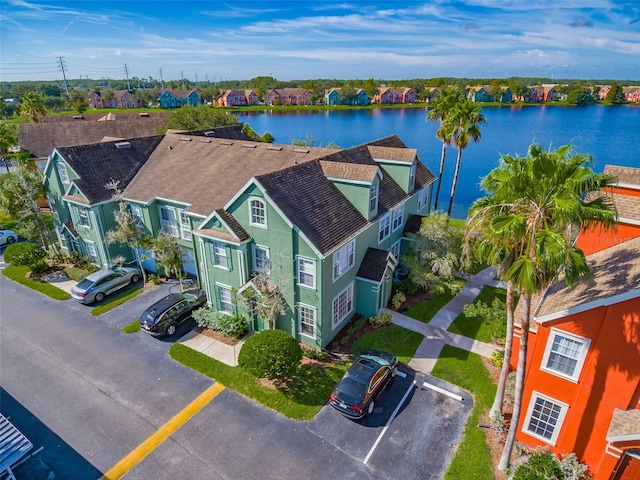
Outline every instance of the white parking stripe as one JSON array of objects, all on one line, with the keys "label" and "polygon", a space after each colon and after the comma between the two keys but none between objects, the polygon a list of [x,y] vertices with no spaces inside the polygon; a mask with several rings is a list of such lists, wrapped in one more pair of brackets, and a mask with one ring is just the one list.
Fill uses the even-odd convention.
[{"label": "white parking stripe", "polygon": [[444,394],[449,396],[459,401],[463,401],[462,397],[458,395],[431,384],[424,382],[423,385],[425,387]]},{"label": "white parking stripe", "polygon": [[387,422],[387,423],[381,432],[368,453],[363,462],[363,464],[367,464],[374,451],[377,447],[382,438],[401,407],[405,401],[407,397],[416,384],[415,380],[410,386],[399,403]]}]

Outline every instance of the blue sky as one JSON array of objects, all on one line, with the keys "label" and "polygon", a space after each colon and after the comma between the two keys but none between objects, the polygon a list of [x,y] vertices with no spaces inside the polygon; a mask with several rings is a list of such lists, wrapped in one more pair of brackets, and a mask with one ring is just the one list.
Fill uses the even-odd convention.
[{"label": "blue sky", "polygon": [[304,1],[186,1],[178,0],[128,1],[63,1],[1,0],[0,80],[61,80],[58,58],[63,57],[68,78],[125,78],[125,64],[131,77],[146,78],[177,80],[181,78],[203,81],[242,79],[268,74],[280,80],[320,78],[389,80],[446,76],[480,78],[519,76],[640,80],[640,0],[523,0],[347,1],[328,2]]}]

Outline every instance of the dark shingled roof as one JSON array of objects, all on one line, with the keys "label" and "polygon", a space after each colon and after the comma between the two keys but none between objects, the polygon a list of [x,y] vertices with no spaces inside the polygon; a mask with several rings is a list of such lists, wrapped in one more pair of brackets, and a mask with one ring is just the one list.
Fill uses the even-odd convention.
[{"label": "dark shingled roof", "polygon": [[316,247],[321,253],[326,253],[339,245],[368,224],[367,220],[336,187],[332,182],[325,177],[318,161],[312,161],[256,177],[269,196],[293,224],[297,225],[304,234]]},{"label": "dark shingled roof", "polygon": [[253,141],[243,130],[243,125],[237,124],[238,125],[222,126],[209,129],[185,132],[184,135],[202,136],[212,138],[221,138],[233,140],[238,140]]},{"label": "dark shingled roof", "polygon": [[115,114],[115,120],[97,121],[106,115],[83,115],[83,119],[74,120],[72,116],[59,116],[69,118],[52,121],[52,117],[45,117],[45,121],[37,124],[21,124],[19,128],[18,141],[21,149],[29,152],[36,157],[48,157],[56,147],[61,147],[91,144],[103,141],[104,138],[119,139],[154,136],[158,128],[166,125],[170,112],[161,112],[151,112],[146,116],[139,116],[141,112],[126,114]]},{"label": "dark shingled roof", "polygon": [[387,251],[369,247],[360,266],[357,276],[358,277],[379,282],[383,280],[384,274],[386,270],[390,253]]},{"label": "dark shingled roof", "polygon": [[120,141],[99,143],[68,147],[61,147],[57,149],[67,163],[79,177],[74,183],[86,197],[90,203],[105,201],[112,197],[113,193],[104,186],[113,179],[119,182],[119,187],[122,191],[137,173],[163,138],[162,136],[151,136],[153,137],[135,138],[129,139],[130,148],[117,148],[116,146]]},{"label": "dark shingled roof", "polygon": [[240,242],[248,240],[250,236],[238,221],[229,213],[223,209],[217,209],[216,212],[220,217],[232,231],[232,232]]}]

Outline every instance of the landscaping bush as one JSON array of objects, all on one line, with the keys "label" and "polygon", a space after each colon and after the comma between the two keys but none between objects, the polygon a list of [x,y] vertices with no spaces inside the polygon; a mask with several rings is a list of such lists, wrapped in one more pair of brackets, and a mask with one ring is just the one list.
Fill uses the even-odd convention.
[{"label": "landscaping bush", "polygon": [[312,360],[324,361],[328,358],[327,357],[326,353],[321,350],[319,350],[308,348],[303,348],[303,355],[304,357]]},{"label": "landscaping bush", "polygon": [[68,257],[68,261],[75,267],[85,270],[91,273],[98,271],[99,269],[98,267],[89,262],[88,257],[84,257],[80,255],[77,251],[73,251]]},{"label": "landscaping bush", "polygon": [[528,457],[527,462],[518,466],[513,475],[513,480],[564,480],[564,475],[560,465],[553,454],[545,452],[536,452]]},{"label": "landscaping bush", "polygon": [[400,291],[397,291],[394,295],[391,302],[393,307],[395,310],[399,310],[402,305],[406,300],[406,296],[404,292]]},{"label": "landscaping bush", "polygon": [[25,242],[23,243],[15,243],[10,245],[5,249],[4,256],[4,261],[12,265],[19,266],[27,266],[33,273],[40,273],[47,270],[48,266],[43,262],[47,255],[46,251],[34,243]]},{"label": "landscaping bush", "polygon": [[489,359],[489,363],[490,363],[496,367],[496,368],[501,369],[504,362],[504,350],[497,350],[499,351],[494,351]]},{"label": "landscaping bush", "polygon": [[401,281],[394,281],[394,286],[398,292],[402,292],[409,295],[413,295],[418,291],[419,287],[414,281],[409,278]]},{"label": "landscaping bush", "polygon": [[375,328],[379,328],[379,327],[391,325],[393,321],[393,314],[386,312],[381,314],[380,314],[370,318],[369,321]]},{"label": "landscaping bush", "polygon": [[239,339],[244,337],[249,331],[248,324],[244,317],[238,315],[234,316],[224,315],[218,320],[218,330],[224,335],[230,337]]},{"label": "landscaping bush", "polygon": [[272,379],[290,376],[297,370],[303,355],[302,349],[296,340],[289,334],[281,330],[266,330],[249,337],[242,347],[238,359],[238,364],[256,377]]}]

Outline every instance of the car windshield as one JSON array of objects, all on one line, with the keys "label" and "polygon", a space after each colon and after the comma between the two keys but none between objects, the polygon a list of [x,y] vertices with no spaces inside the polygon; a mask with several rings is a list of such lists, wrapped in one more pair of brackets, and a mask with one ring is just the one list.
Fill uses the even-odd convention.
[{"label": "car windshield", "polygon": [[152,315],[145,311],[141,316],[140,319],[141,322],[147,324],[155,324],[157,321],[157,317],[152,316]]},{"label": "car windshield", "polygon": [[87,289],[92,286],[94,282],[90,280],[86,279],[82,279],[77,285],[77,288],[80,289]]},{"label": "car windshield", "polygon": [[[366,387],[363,383],[359,382],[354,379],[350,377],[344,377],[337,387],[338,392],[345,396],[356,401],[352,403],[359,403],[363,398]],[[347,400],[347,398],[343,398],[343,400]]]}]

